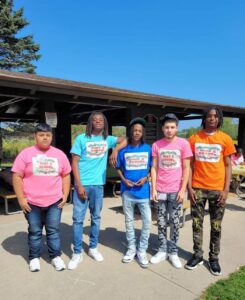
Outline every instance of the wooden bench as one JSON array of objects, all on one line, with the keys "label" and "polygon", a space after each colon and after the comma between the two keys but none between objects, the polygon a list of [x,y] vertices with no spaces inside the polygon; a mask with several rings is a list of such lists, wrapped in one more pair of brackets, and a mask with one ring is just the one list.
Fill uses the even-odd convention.
[{"label": "wooden bench", "polygon": [[17,197],[15,193],[14,192],[14,191],[9,190],[5,188],[1,187],[0,190],[0,198],[3,198],[4,199],[5,209],[5,213],[8,215],[14,214],[22,212],[21,210],[16,211],[12,212],[9,212],[8,205],[8,201],[13,199],[17,199]]}]

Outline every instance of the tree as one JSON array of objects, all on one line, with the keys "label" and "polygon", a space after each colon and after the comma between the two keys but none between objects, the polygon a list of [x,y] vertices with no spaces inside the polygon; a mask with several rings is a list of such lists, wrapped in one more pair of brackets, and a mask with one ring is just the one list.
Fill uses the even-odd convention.
[{"label": "tree", "polygon": [[16,71],[30,73],[35,73],[36,66],[32,65],[32,61],[36,61],[41,57],[38,53],[39,49],[40,48],[38,44],[34,43],[32,35],[27,35],[19,38],[19,31],[29,24],[29,23],[23,16],[24,11],[23,7],[15,11],[13,9],[13,0],[0,0],[0,69]]}]

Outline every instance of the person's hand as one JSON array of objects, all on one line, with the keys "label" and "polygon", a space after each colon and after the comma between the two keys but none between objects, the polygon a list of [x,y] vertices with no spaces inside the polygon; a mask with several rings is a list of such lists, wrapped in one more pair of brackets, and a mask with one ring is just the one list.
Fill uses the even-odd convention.
[{"label": "person's hand", "polygon": [[140,186],[145,185],[143,184],[147,181],[147,177],[144,177],[142,178],[135,183],[135,186]]},{"label": "person's hand", "polygon": [[185,191],[182,191],[180,190],[177,195],[176,201],[179,203],[182,203],[184,199],[184,197]]},{"label": "person's hand", "polygon": [[152,199],[154,202],[158,202],[158,194],[156,190],[154,189],[152,189]]},{"label": "person's hand", "polygon": [[83,200],[87,198],[87,194],[85,188],[82,186],[77,186],[77,190],[78,196],[81,200]]},{"label": "person's hand", "polygon": [[63,208],[65,205],[67,201],[68,200],[63,198],[61,202],[58,204],[58,208],[63,209]]},{"label": "person's hand", "polygon": [[20,200],[19,203],[20,206],[22,211],[24,212],[22,213],[26,213],[31,212],[32,209],[31,208],[28,203],[26,198],[24,198]]},{"label": "person's hand", "polygon": [[222,207],[224,207],[226,202],[226,200],[228,196],[228,191],[226,190],[222,190],[224,191],[221,191],[219,196],[218,199],[218,205]]},{"label": "person's hand", "polygon": [[124,182],[127,187],[132,187],[136,184],[130,180],[126,179],[125,178]]},{"label": "person's hand", "polygon": [[112,153],[109,158],[109,162],[112,167],[115,168],[116,168],[117,161],[118,151],[114,148],[112,151]]},{"label": "person's hand", "polygon": [[188,197],[193,205],[194,204],[196,203],[196,196],[195,189],[194,191],[191,187],[189,190],[188,188]]}]

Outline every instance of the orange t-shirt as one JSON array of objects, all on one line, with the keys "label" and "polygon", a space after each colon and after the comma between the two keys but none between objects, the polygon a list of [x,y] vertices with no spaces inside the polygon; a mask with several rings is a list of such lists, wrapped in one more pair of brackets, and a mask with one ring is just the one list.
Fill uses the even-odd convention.
[{"label": "orange t-shirt", "polygon": [[225,182],[225,170],[224,157],[232,154],[236,152],[233,142],[230,136],[223,132],[218,130],[212,135],[208,135],[203,131],[205,130],[201,130],[189,138],[189,142],[194,156],[194,167],[192,179],[192,186],[195,188],[199,188],[211,190],[223,190]]}]

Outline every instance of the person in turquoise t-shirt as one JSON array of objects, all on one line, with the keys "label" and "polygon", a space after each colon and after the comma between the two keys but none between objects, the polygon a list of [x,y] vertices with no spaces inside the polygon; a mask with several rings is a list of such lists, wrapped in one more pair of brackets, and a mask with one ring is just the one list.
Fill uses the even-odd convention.
[{"label": "person in turquoise t-shirt", "polygon": [[[125,218],[126,236],[128,244],[128,249],[121,262],[127,263],[131,262],[136,255],[139,263],[142,268],[147,268],[149,264],[146,254],[146,251],[148,247],[148,240],[150,235],[151,211],[149,197],[150,199],[150,191],[148,179],[148,176],[151,165],[151,147],[144,142],[144,130],[146,123],[144,119],[140,118],[135,118],[130,123],[130,135],[127,146],[118,153],[117,170],[121,180],[121,191]],[[136,253],[136,243],[134,225],[134,211],[136,204],[140,211],[142,219],[142,229],[140,238]]]},{"label": "person in turquoise t-shirt", "polygon": [[72,156],[72,167],[75,183],[75,187],[73,197],[73,236],[74,252],[67,268],[71,270],[75,269],[82,260],[83,224],[87,208],[88,206],[90,210],[91,224],[90,241],[88,254],[97,261],[103,261],[103,255],[98,251],[97,246],[99,237],[101,213],[103,198],[104,183],[105,185],[108,150],[115,147],[117,143],[123,143],[125,139],[108,135],[108,124],[106,118],[102,112],[93,112],[89,117],[85,134],[81,134],[76,138],[71,150]]}]

